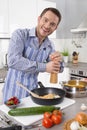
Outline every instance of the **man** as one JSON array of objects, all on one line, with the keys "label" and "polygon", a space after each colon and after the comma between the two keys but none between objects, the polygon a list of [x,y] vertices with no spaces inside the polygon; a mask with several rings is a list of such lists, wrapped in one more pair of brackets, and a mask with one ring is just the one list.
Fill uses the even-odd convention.
[{"label": "man", "polygon": [[61,20],[61,15],[59,11],[57,9],[53,8],[48,8],[44,9],[40,16],[38,18],[38,22],[36,28],[28,29],[19,29],[14,32],[10,40],[10,42],[8,52],[8,68],[9,68],[5,83],[3,91],[3,98],[4,102],[13,96],[17,96],[20,100],[21,98],[29,96],[29,93],[28,93],[23,89],[18,86],[17,86],[16,82],[18,81],[28,88],[30,90],[31,90],[37,87],[38,85],[37,77],[39,73],[40,72],[57,73],[62,70],[60,70],[61,65],[60,67],[61,56],[59,52],[56,52],[51,42],[48,37],[51,34],[56,30]]}]

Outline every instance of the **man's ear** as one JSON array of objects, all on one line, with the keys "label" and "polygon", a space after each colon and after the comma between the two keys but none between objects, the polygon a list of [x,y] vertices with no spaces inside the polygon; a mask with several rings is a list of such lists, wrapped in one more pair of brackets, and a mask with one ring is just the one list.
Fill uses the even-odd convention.
[{"label": "man's ear", "polygon": [[39,15],[38,18],[38,23],[40,21],[41,17]]}]

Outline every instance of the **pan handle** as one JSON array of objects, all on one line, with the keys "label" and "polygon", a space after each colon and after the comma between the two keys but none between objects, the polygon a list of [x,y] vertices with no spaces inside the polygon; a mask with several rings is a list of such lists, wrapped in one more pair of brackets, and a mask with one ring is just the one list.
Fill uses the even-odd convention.
[{"label": "pan handle", "polygon": [[38,84],[40,87],[40,88],[44,88],[46,87],[42,84],[43,83],[39,81]]}]

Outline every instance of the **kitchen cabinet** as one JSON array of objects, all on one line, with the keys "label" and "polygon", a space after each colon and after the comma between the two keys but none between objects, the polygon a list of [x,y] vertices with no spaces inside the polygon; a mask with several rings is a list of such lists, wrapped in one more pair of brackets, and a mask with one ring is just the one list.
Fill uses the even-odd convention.
[{"label": "kitchen cabinet", "polygon": [[61,13],[62,17],[62,19],[59,25],[57,30],[49,37],[54,38],[60,38],[58,39],[65,38],[72,38],[72,33],[69,31],[73,28],[77,28],[80,24],[84,17],[87,16],[87,9],[86,4],[87,6],[87,0],[81,1],[83,0],[79,0],[79,2],[78,4],[78,0],[63,0],[63,3],[62,1],[54,0],[32,0],[31,2],[28,0],[0,0],[0,37],[9,37],[9,32],[11,36],[11,34],[15,29],[20,28],[28,28],[32,27],[36,25],[37,21],[38,14],[40,14],[40,10],[41,12],[43,8],[50,6],[58,8]]},{"label": "kitchen cabinet", "polygon": [[[0,37],[3,37],[6,36],[6,38],[9,32],[9,17],[8,4],[9,4],[8,0],[0,0]],[[4,35],[5,36],[3,36],[3,35]]]},{"label": "kitchen cabinet", "polygon": [[36,25],[37,20],[36,19],[37,11],[37,7],[36,9],[37,5],[37,0],[32,0],[31,2],[28,0],[24,1],[26,0],[9,0],[9,17],[10,31],[10,36],[11,34],[15,29],[20,28],[29,28]]},{"label": "kitchen cabinet", "polygon": [[[38,17],[43,9],[47,7],[53,6],[51,7],[56,7],[56,3],[54,2],[52,2],[48,1],[50,2],[43,0],[32,0],[31,2],[28,0],[26,0],[26,3],[25,0],[0,0],[0,33],[1,33],[0,35],[1,37],[3,32],[4,38],[8,38],[7,37],[11,36],[12,32],[17,29],[20,28],[28,28],[35,27],[37,25],[37,21]],[[56,33],[55,31],[52,35],[53,39],[54,38],[56,37]]]},{"label": "kitchen cabinet", "polygon": [[[46,7],[50,6],[55,7],[55,4],[52,2],[50,2],[42,0],[32,0],[31,2],[28,0],[26,0],[26,3],[25,0],[9,0],[9,18],[10,32],[10,36],[11,34],[15,29],[20,28],[28,28],[35,27],[37,25],[37,21],[38,17],[43,9]],[[56,36],[54,32],[53,37]]]}]

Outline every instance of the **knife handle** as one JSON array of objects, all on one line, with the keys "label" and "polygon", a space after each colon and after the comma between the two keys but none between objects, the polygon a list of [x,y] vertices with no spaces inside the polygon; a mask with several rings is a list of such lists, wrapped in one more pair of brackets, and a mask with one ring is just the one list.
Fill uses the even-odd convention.
[{"label": "knife handle", "polygon": [[9,126],[11,127],[0,128],[0,130],[22,130],[22,126]]}]

